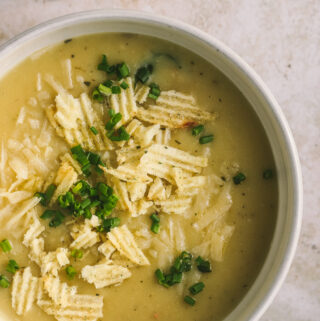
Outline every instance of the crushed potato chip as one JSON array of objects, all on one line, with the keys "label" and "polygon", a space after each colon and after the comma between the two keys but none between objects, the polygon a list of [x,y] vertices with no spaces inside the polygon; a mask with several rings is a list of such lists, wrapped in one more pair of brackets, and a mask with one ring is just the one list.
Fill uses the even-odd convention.
[{"label": "crushed potato chip", "polygon": [[98,247],[98,251],[104,255],[107,260],[109,260],[114,252],[116,251],[116,249],[112,244],[111,242],[107,240],[107,241],[103,243]]},{"label": "crushed potato chip", "polygon": [[166,198],[166,190],[161,179],[158,177],[156,177],[154,181],[151,185],[149,189],[148,195],[148,199],[153,200],[165,200]]},{"label": "crushed potato chip", "polygon": [[78,249],[83,248],[85,249],[90,247],[99,242],[100,238],[99,239],[99,234],[92,229],[91,221],[87,220],[85,220],[87,221],[79,226],[74,226],[73,231],[71,234],[74,240],[70,245],[70,248],[73,248]]},{"label": "crushed potato chip", "polygon": [[155,201],[155,204],[160,207],[162,211],[169,214],[173,214],[186,215],[190,207],[192,202],[192,198],[183,196],[172,195],[169,199],[161,201]]},{"label": "crushed potato chip", "polygon": [[135,94],[135,100],[140,104],[141,104],[145,103],[148,97],[148,95],[150,91],[150,87],[140,83],[140,82],[136,85]]},{"label": "crushed potato chip", "polygon": [[127,185],[128,193],[129,191],[131,201],[134,202],[143,198],[147,188],[147,184],[142,182],[128,182]]}]

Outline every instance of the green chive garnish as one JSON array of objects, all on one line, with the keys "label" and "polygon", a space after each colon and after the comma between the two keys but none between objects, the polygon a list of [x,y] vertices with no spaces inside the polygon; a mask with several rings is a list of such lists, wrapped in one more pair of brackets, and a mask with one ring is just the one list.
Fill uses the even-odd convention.
[{"label": "green chive garnish", "polygon": [[3,251],[4,252],[8,252],[12,250],[12,247],[10,241],[7,239],[5,239],[0,242],[0,246]]},{"label": "green chive garnish", "polygon": [[108,72],[109,70],[109,66],[108,64],[106,55],[103,54],[102,57],[102,61],[99,65],[98,63],[97,69],[103,71]]},{"label": "green chive garnish", "polygon": [[120,87],[124,89],[124,90],[128,88],[129,87],[127,83],[124,81],[122,81],[120,85]]},{"label": "green chive garnish", "polygon": [[267,180],[273,178],[273,171],[272,169],[268,169],[264,171],[263,174],[263,178]]},{"label": "green chive garnish", "polygon": [[149,98],[156,100],[159,96],[161,91],[160,90],[159,85],[155,84],[156,83],[152,83],[148,86],[150,87],[150,91],[148,95]]},{"label": "green chive garnish", "polygon": [[152,221],[151,231],[156,234],[158,234],[160,230],[160,219],[158,215],[156,214],[158,213],[153,213],[150,217]]},{"label": "green chive garnish", "polygon": [[199,126],[195,126],[192,130],[192,135],[195,136],[199,135],[204,129],[204,125],[197,125]]},{"label": "green chive garnish", "polygon": [[68,279],[72,280],[74,278],[77,273],[74,267],[70,265],[71,266],[69,266],[65,269]]},{"label": "green chive garnish", "polygon": [[3,288],[8,288],[10,284],[9,280],[3,275],[0,275],[0,286]]},{"label": "green chive garnish", "polygon": [[98,101],[101,102],[104,100],[104,96],[102,95],[98,89],[99,88],[95,88],[92,93],[92,97],[93,99]]},{"label": "green chive garnish", "polygon": [[98,133],[98,130],[93,126],[91,127],[90,128],[91,132],[95,135],[99,134]]},{"label": "green chive garnish", "polygon": [[125,78],[125,77],[129,76],[130,73],[129,70],[128,66],[124,63],[123,63],[119,65],[118,70],[121,76],[121,78]]},{"label": "green chive garnish", "polygon": [[46,205],[49,204],[50,201],[56,189],[56,186],[54,184],[50,184],[47,189],[45,193],[45,197]]},{"label": "green chive garnish", "polygon": [[46,206],[45,194],[40,192],[36,192],[34,195],[34,196],[39,198],[40,200],[40,204],[44,206]]},{"label": "green chive garnish", "polygon": [[199,143],[201,144],[205,144],[209,143],[213,141],[214,136],[211,134],[212,135],[203,136],[200,138],[199,139]]},{"label": "green chive garnish", "polygon": [[190,305],[193,306],[195,305],[196,301],[195,299],[187,295],[187,296],[184,297],[184,302],[185,302]]},{"label": "green chive garnish", "polygon": [[18,269],[19,271],[19,266],[15,260],[9,260],[6,270],[6,271],[10,273],[15,274]]},{"label": "green chive garnish", "polygon": [[108,80],[104,82],[103,85],[107,87],[111,88],[112,84],[113,86],[113,81],[112,80]]},{"label": "green chive garnish", "polygon": [[112,94],[112,89],[111,91],[110,87],[107,87],[102,84],[101,83],[98,87],[99,92],[103,95],[106,96],[108,96]]},{"label": "green chive garnish", "polygon": [[136,82],[141,81],[139,82],[146,83],[153,71],[153,67],[150,63],[149,65],[141,67],[137,70],[135,77]]},{"label": "green chive garnish", "polygon": [[212,271],[210,262],[206,260],[205,260],[200,256],[199,255],[195,261],[197,266],[197,268],[198,270],[204,273],[210,272]]},{"label": "green chive garnish", "polygon": [[[121,113],[116,113],[112,115],[110,119],[107,123],[105,127],[108,131],[112,130],[115,126],[122,118],[122,117]],[[114,112],[112,109],[111,110]]]},{"label": "green chive garnish", "polygon": [[233,181],[235,185],[238,185],[246,179],[246,176],[242,173],[241,172],[239,173],[233,177]]},{"label": "green chive garnish", "polygon": [[111,88],[112,94],[120,94],[121,93],[121,89],[120,86],[112,86]]},{"label": "green chive garnish", "polygon": [[81,259],[83,256],[83,252],[82,250],[74,249],[71,251],[71,256],[75,258],[76,259]]},{"label": "green chive garnish", "polygon": [[194,295],[198,294],[200,292],[204,289],[205,286],[203,282],[198,282],[200,283],[197,283],[193,285],[189,288],[190,293]]},{"label": "green chive garnish", "polygon": [[130,135],[129,134],[122,125],[118,130],[117,133],[111,135],[109,138],[112,141],[126,141],[130,139]]}]

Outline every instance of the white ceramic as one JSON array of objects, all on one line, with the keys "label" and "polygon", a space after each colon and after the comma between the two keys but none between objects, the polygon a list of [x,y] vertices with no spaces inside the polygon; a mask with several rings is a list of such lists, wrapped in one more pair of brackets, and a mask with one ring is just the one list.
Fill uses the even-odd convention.
[{"label": "white ceramic", "polygon": [[[224,321],[231,321],[258,320],[269,305],[283,282],[293,258],[299,234],[302,214],[302,181],[298,156],[292,135],[280,107],[271,93],[256,73],[238,56],[218,40],[191,26],[177,21],[140,12],[128,11],[99,10],[74,14],[54,19],[50,21],[39,25],[17,36],[0,47],[0,77],[30,55],[36,51],[66,39],[88,34],[107,32],[121,32],[142,34],[157,37],[173,42],[182,46],[202,57],[222,71],[242,92],[251,104],[263,125],[269,139],[275,159],[279,184],[279,198],[278,215],[275,232],[267,258],[255,282],[246,295],[232,313]],[[5,321],[6,317],[2,316],[1,320]]]}]

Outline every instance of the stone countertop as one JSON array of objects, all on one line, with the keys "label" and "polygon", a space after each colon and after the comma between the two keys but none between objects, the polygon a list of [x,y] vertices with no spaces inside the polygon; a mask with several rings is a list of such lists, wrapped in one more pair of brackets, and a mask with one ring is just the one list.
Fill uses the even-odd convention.
[{"label": "stone countertop", "polygon": [[141,10],[179,19],[203,30],[221,40],[234,50],[258,72],[274,94],[284,112],[291,127],[299,151],[304,181],[304,215],[301,235],[294,261],[286,280],[271,306],[263,316],[261,321],[316,321],[320,319],[320,196],[320,165],[320,148],[317,139],[320,133],[320,0],[314,0],[188,0],[75,0],[0,0],[0,43],[34,25],[57,16],[79,11],[102,8],[119,8]]}]

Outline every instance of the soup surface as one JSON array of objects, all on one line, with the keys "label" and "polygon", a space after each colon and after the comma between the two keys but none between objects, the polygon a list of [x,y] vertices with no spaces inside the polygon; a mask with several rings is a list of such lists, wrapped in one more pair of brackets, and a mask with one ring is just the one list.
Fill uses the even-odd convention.
[{"label": "soup surface", "polygon": [[[277,186],[273,156],[263,129],[247,101],[228,79],[204,60],[180,47],[158,39],[132,34],[100,34],[71,39],[33,55],[7,74],[0,82],[0,136],[1,140],[0,185],[0,240],[8,239],[12,249],[6,252],[0,249],[0,274],[11,284],[6,288],[0,288],[0,308],[2,320],[69,320],[174,320],[195,321],[222,320],[239,302],[255,279],[266,256],[273,233],[277,206]],[[57,186],[54,197],[63,196],[81,180],[86,180],[94,187],[99,181],[109,185],[119,199],[115,210],[107,198],[113,212],[102,220],[97,216],[98,210],[91,208],[93,218],[85,223],[83,217],[89,213],[74,215],[61,205],[66,198],[42,205],[37,204],[43,195],[51,184]],[[46,288],[33,299],[27,308],[15,296],[13,284],[22,298],[25,292],[31,298],[40,286],[39,279],[50,276],[77,288],[77,293],[91,295],[95,298],[103,298],[103,315],[96,316],[88,307],[80,318],[62,317],[66,310],[61,302]],[[176,273],[169,269],[183,251],[193,254],[192,267]],[[120,232],[122,226],[127,226],[133,239],[128,252],[109,234],[119,230],[119,243],[123,236]],[[30,267],[37,287],[33,292],[28,284],[23,290],[16,276],[21,276],[25,267]],[[89,177],[83,174],[85,165],[80,158],[82,150],[86,154],[88,150],[101,157],[98,165],[91,160],[88,165],[92,173]],[[79,116],[79,104],[93,107],[95,118],[90,124],[90,110],[88,117]],[[110,66],[126,62],[130,72],[129,79],[124,65],[114,67],[125,79],[118,82],[116,74],[110,74]],[[211,272],[202,272],[197,268],[198,256],[211,263]],[[15,274],[6,271],[8,260],[15,260],[20,268]],[[153,105],[166,108],[168,115],[161,111],[152,118],[148,113]],[[189,287],[203,281],[204,289],[195,295]],[[155,275],[157,268],[168,276],[160,285]],[[29,229],[38,222],[46,229],[39,234]],[[37,300],[47,300],[51,305],[51,313],[42,305],[37,304]],[[109,111],[112,108],[123,117],[118,123]],[[197,136],[193,126],[203,123],[204,129]],[[131,99],[136,107],[147,111],[144,115],[132,110]],[[91,133],[79,133],[74,128],[90,127]],[[47,218],[38,219],[48,207],[56,212],[47,213]],[[35,243],[44,241],[44,247],[37,254]],[[188,117],[183,114],[198,113],[198,107],[207,113]],[[95,267],[99,263],[102,267],[94,273],[87,266]],[[82,310],[80,301],[69,309]],[[80,245],[74,243],[77,238],[83,236],[84,240]],[[112,78],[114,89],[104,82]],[[59,260],[55,251],[59,248],[63,252]],[[183,278],[173,284],[172,275]],[[69,151],[80,142],[82,149]],[[73,276],[72,269],[65,270],[72,265],[77,274]],[[119,168],[121,164],[127,171],[123,174]],[[119,217],[120,223],[116,220],[110,221],[110,217]],[[56,268],[49,267],[51,261],[56,263]],[[102,60],[102,54],[107,55],[107,62]],[[101,249],[101,244],[106,244],[105,253]],[[131,88],[130,78],[137,85]],[[57,211],[63,214],[65,218],[59,218]],[[86,140],[95,141],[92,147]],[[108,124],[106,130],[98,126]],[[160,91],[150,83],[158,84]],[[130,96],[130,89],[137,94]],[[181,108],[178,115],[174,108]],[[170,174],[166,169],[170,162]],[[26,240],[27,230],[31,236]],[[107,254],[108,245],[112,254]],[[133,131],[135,123],[139,129]]]}]

